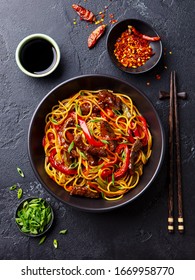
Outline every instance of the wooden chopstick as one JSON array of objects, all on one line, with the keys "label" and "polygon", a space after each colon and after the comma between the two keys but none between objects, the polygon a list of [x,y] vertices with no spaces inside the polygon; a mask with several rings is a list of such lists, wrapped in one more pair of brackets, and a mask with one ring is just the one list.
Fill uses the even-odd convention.
[{"label": "wooden chopstick", "polygon": [[174,124],[175,128],[176,152],[176,167],[177,187],[177,197],[178,217],[178,231],[181,233],[185,232],[184,231],[184,224],[183,209],[182,192],[182,188],[181,169],[181,164],[180,145],[180,137],[179,128],[178,109],[177,100],[176,81],[176,75],[174,70],[173,75],[173,83],[174,103]]},{"label": "wooden chopstick", "polygon": [[169,122],[169,179],[168,198],[168,230],[170,233],[174,232],[174,184],[173,180],[174,168],[174,149],[173,145],[174,133],[174,119],[173,121],[174,115],[173,110],[174,106],[173,91],[173,74],[171,71],[170,86],[170,95]]},{"label": "wooden chopstick", "polygon": [[[175,173],[177,180],[177,197],[178,217],[178,231],[183,234],[184,230],[184,225],[183,210],[182,191],[181,168],[180,144],[179,129],[178,108],[177,101],[176,80],[176,76],[175,72],[171,72],[170,83],[170,98],[169,121],[169,178],[168,201],[168,231],[173,234],[174,230],[174,176]],[[174,132],[175,130],[176,158],[176,172],[174,172]]]}]

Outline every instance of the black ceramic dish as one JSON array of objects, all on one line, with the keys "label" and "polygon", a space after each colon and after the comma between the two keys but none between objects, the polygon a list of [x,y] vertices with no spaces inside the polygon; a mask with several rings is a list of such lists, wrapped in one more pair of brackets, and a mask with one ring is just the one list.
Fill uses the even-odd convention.
[{"label": "black ceramic dish", "polygon": [[[110,76],[98,75],[84,75],[68,80],[51,90],[40,103],[35,111],[30,124],[28,136],[28,149],[30,161],[37,177],[44,187],[56,198],[62,202],[81,210],[96,212],[101,212],[115,209],[128,203],[136,198],[149,187],[159,171],[163,159],[164,151],[164,135],[161,123],[157,113],[149,99],[141,92],[126,82]],[[54,105],[58,104],[58,101],[66,98],[82,89],[94,90],[103,89],[108,89],[129,95],[139,110],[144,116],[149,124],[153,139],[153,149],[151,157],[144,169],[144,173],[140,180],[139,184],[133,189],[126,194],[120,200],[112,201],[107,201],[103,199],[94,199],[75,196],[71,196],[61,187],[56,184],[46,173],[44,169],[44,151],[42,145],[42,140],[44,135],[45,117],[51,110]]]},{"label": "black ceramic dish", "polygon": [[162,53],[162,44],[161,40],[159,41],[154,42],[150,42],[150,44],[153,50],[154,54],[144,65],[137,68],[124,67],[117,59],[115,56],[114,52],[115,46],[114,46],[117,40],[121,35],[124,31],[128,29],[128,25],[130,25],[134,27],[141,33],[150,36],[154,37],[155,36],[159,36],[155,30],[147,23],[143,21],[136,19],[126,19],[117,23],[116,23],[110,31],[107,37],[107,50],[112,62],[121,70],[128,73],[135,74],[139,74],[144,73],[152,69],[159,61],[161,57]]},{"label": "black ceramic dish", "polygon": [[[39,237],[45,234],[46,234],[51,227],[53,223],[54,219],[54,213],[52,208],[47,201],[41,198],[41,200],[43,200],[46,207],[50,207],[51,211],[51,219],[49,223],[45,226],[44,231],[40,232],[42,233],[35,234],[29,233],[22,231],[21,227],[17,222],[16,224],[20,232],[25,235],[31,237]],[[18,211],[20,211],[23,207],[23,206],[26,201],[29,202],[33,200],[33,199],[37,199],[37,197],[31,197],[24,199],[18,206],[15,212],[15,219],[18,218]]]}]

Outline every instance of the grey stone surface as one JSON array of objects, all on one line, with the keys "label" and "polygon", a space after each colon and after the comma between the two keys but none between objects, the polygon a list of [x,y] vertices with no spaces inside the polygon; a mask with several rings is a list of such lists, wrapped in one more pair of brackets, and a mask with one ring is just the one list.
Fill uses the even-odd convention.
[{"label": "grey stone surface", "polygon": [[[80,4],[97,13],[101,11],[108,6],[104,22],[108,24],[106,32],[94,49],[89,50],[87,46],[87,39],[94,26],[80,20],[71,7],[74,1],[57,0],[0,0],[0,162],[1,166],[0,173],[0,259],[195,259],[195,197],[194,180],[195,160],[194,75],[194,1],[169,0],[163,0],[93,1],[79,1]],[[189,98],[184,101],[179,101],[179,108],[182,160],[182,172],[184,195],[184,207],[186,231],[184,235],[177,233],[170,235],[167,231],[167,155],[160,173],[154,183],[144,195],[129,205],[116,211],[102,214],[95,214],[80,212],[65,205],[50,196],[37,180],[31,168],[27,153],[27,136],[29,124],[34,110],[45,95],[54,87],[61,82],[78,75],[98,73],[111,75],[124,79],[144,92],[154,105],[162,121],[166,134],[167,140],[169,103],[158,99],[158,90],[169,90],[169,79],[171,70],[176,70],[178,79],[178,90],[187,92]],[[106,37],[109,30],[112,26],[109,22],[111,12],[115,19],[135,18],[145,20],[155,28],[162,38],[163,46],[163,56],[161,62],[151,71],[140,76],[123,73],[112,64],[106,50]],[[15,60],[15,50],[20,40],[32,33],[46,33],[55,39],[59,45],[62,54],[60,66],[51,76],[41,79],[35,79],[25,76],[17,67]],[[40,196],[49,200],[55,211],[55,223],[48,235],[44,244],[39,245],[39,239],[24,237],[18,230],[14,222],[14,212],[19,202],[15,191],[10,191],[9,187],[16,183],[25,191],[23,197],[34,196]],[[59,240],[59,248],[55,250],[52,244],[54,237]],[[17,165],[23,170],[25,177],[20,177],[16,169]],[[68,229],[67,235],[58,235],[60,229]],[[160,80],[155,79],[157,74],[161,76]],[[77,25],[72,24],[75,18]]]}]

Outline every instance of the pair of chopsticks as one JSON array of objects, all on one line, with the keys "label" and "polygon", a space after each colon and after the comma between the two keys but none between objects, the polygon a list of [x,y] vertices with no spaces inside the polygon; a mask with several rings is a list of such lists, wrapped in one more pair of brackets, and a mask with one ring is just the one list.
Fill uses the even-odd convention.
[{"label": "pair of chopsticks", "polygon": [[[174,230],[174,191],[175,183],[177,186],[176,190],[177,192],[177,210],[178,212],[177,217],[178,225],[177,227],[179,232],[182,233],[184,232],[184,222],[183,211],[182,190],[181,167],[180,145],[179,126],[178,112],[177,97],[178,95],[176,89],[176,76],[175,71],[172,71],[170,79],[170,100],[169,123],[169,165],[170,163],[169,170],[169,177],[168,200],[168,231],[173,234]],[[176,165],[174,164],[176,159]],[[175,179],[174,177],[175,174]]]}]

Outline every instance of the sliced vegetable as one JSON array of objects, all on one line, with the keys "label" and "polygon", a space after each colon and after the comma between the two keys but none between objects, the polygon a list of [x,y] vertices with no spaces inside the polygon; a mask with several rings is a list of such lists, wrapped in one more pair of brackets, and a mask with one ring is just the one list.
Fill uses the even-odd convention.
[{"label": "sliced vegetable", "polygon": [[11,189],[11,191],[16,189],[17,187],[17,185],[16,184],[12,185],[9,189],[10,191]]},{"label": "sliced vegetable", "polygon": [[72,141],[68,148],[68,152],[69,154],[74,147],[74,141]]},{"label": "sliced vegetable", "polygon": [[49,159],[50,162],[52,166],[61,172],[67,175],[76,174],[77,174],[77,170],[75,169],[70,168],[61,163],[57,162],[54,157],[56,154],[57,153],[55,149],[53,149],[50,154]]},{"label": "sliced vegetable", "polygon": [[142,142],[143,146],[147,145],[149,136],[148,133],[147,123],[145,118],[142,116],[138,116],[139,119],[142,124],[142,128],[145,134],[144,139],[143,137]]},{"label": "sliced vegetable", "polygon": [[125,153],[125,154],[123,163],[121,167],[115,172],[114,173],[114,177],[115,179],[120,177],[123,176],[128,169],[130,158],[130,152],[128,146],[125,144],[119,144],[119,145],[116,149],[116,153],[120,154],[123,149]]},{"label": "sliced vegetable", "polygon": [[24,174],[22,170],[18,167],[17,166],[17,170],[20,176],[23,177],[24,177]]},{"label": "sliced vegetable", "polygon": [[86,123],[82,118],[78,116],[78,118],[79,124],[83,131],[85,136],[89,143],[90,144],[97,147],[101,147],[105,145],[100,141],[97,140],[92,137],[90,133]]},{"label": "sliced vegetable", "polygon": [[42,233],[50,222],[52,218],[52,211],[50,206],[46,204],[44,200],[41,198],[34,198],[36,199],[26,200],[19,209],[16,214],[16,222],[19,226],[22,232],[27,233],[34,234],[38,234]]},{"label": "sliced vegetable", "polygon": [[54,248],[56,248],[57,250],[58,246],[58,242],[56,238],[55,240],[54,238],[53,243]]},{"label": "sliced vegetable", "polygon": [[66,229],[62,230],[58,233],[61,234],[66,234],[68,230]]},{"label": "sliced vegetable", "polygon": [[42,237],[39,242],[39,245],[43,244],[46,238],[46,235]]},{"label": "sliced vegetable", "polygon": [[18,199],[21,199],[23,195],[23,191],[22,188],[19,188],[17,192],[17,195]]}]

